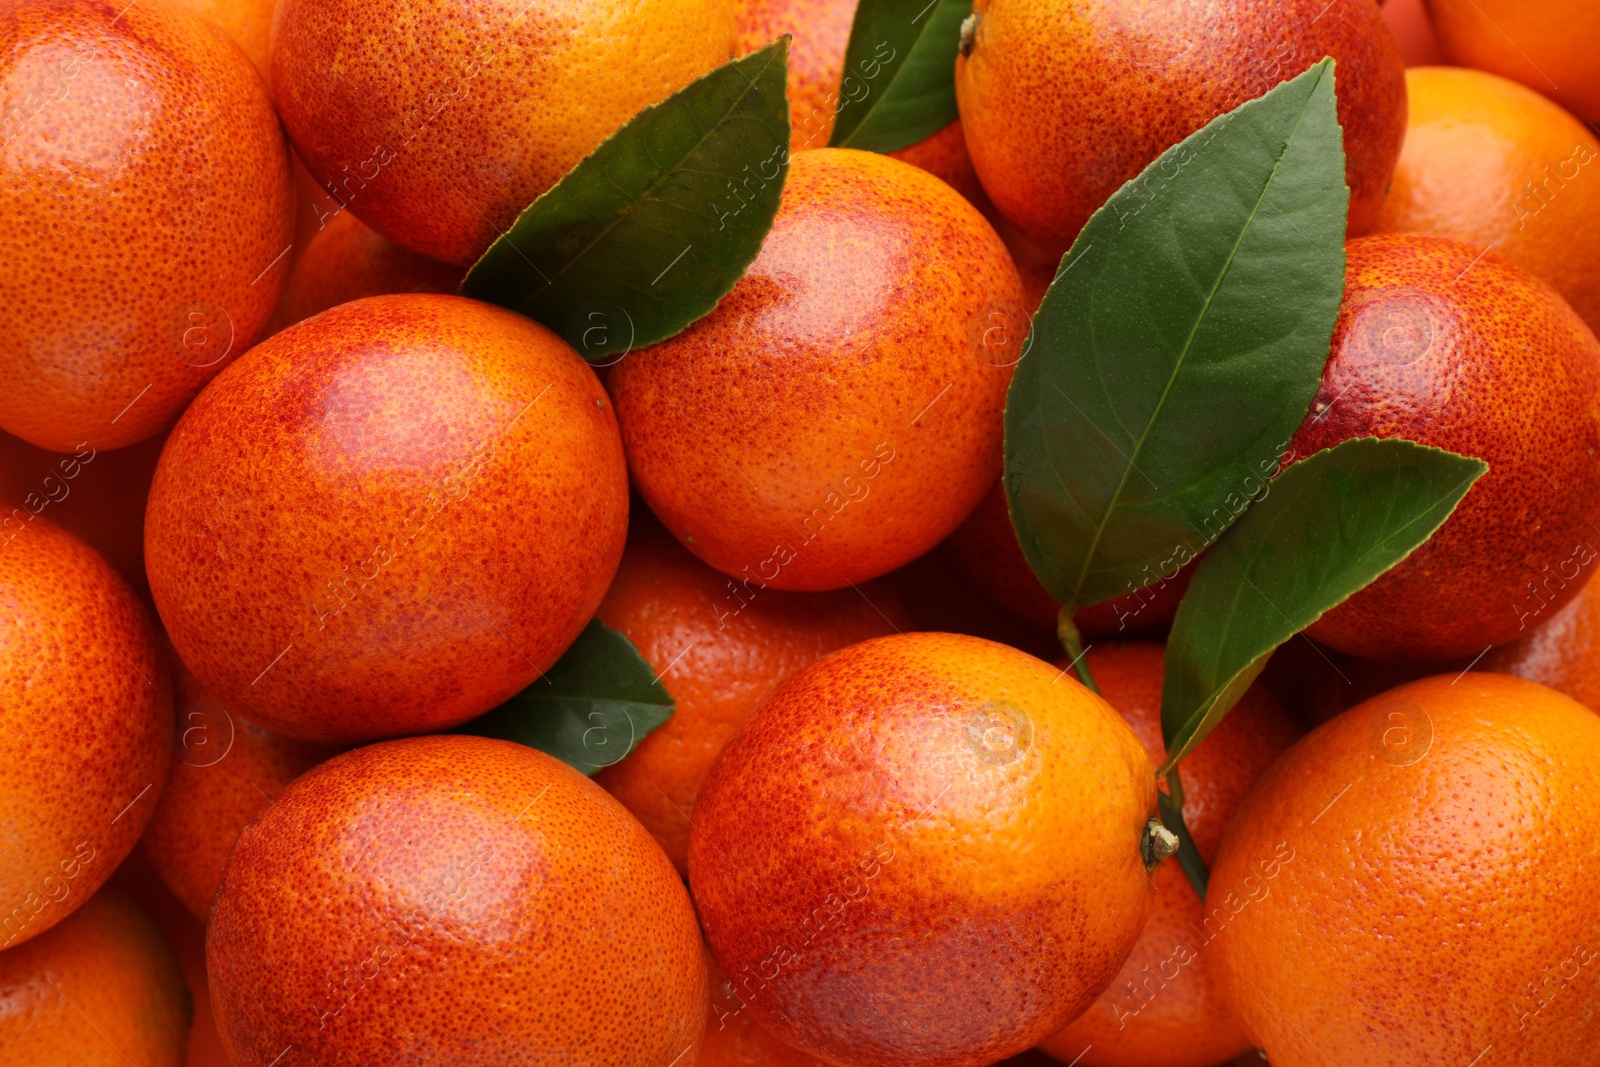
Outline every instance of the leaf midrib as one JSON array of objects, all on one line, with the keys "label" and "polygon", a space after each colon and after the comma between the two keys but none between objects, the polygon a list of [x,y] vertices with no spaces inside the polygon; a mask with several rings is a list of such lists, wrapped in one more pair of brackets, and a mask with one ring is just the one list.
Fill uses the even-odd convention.
[{"label": "leaf midrib", "polygon": [[1261,206],[1277,179],[1283,161],[1302,128],[1314,94],[1326,72],[1326,68],[1311,87],[1295,126],[1276,159],[1272,171],[1214,282],[1181,350],[1173,370],[1123,469],[1106,511],[1097,525],[1073,587],[1073,604],[1077,600],[1111,518],[1119,508],[1124,489],[1145,445],[1152,438],[1152,427],[1156,424],[1191,351],[1200,327],[1205,321],[1216,295],[1229,274],[1245,237],[1253,226]]},{"label": "leaf midrib", "polygon": [[[878,103],[863,110],[860,116],[849,129],[844,139],[831,146],[845,148],[853,147],[852,143],[861,130],[879,110],[908,67],[910,58],[936,20],[933,9],[940,7],[947,0],[932,0],[928,7],[929,15],[921,29],[907,46],[904,60],[890,75],[878,97]],[[841,90],[843,77],[849,74],[848,66],[841,76]],[[836,107],[836,122],[838,111]]]}]

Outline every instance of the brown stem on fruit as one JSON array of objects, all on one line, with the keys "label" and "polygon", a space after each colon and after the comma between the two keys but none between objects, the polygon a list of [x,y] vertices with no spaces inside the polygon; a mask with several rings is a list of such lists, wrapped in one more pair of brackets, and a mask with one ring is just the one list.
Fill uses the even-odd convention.
[{"label": "brown stem on fruit", "polygon": [[1167,828],[1159,818],[1152,817],[1147,821],[1140,845],[1140,851],[1147,870],[1152,870],[1163,861],[1176,853],[1180,846],[1180,839]]},{"label": "brown stem on fruit", "polygon": [[1090,672],[1080,634],[1074,619],[1074,604],[1067,604],[1062,606],[1058,616],[1058,637],[1069,657],[1069,664],[1083,684],[1098,695],[1100,692]]},{"label": "brown stem on fruit", "polygon": [[959,46],[960,55],[964,57],[970,56],[974,46],[976,32],[980,16],[974,11],[966,17],[961,24]]}]

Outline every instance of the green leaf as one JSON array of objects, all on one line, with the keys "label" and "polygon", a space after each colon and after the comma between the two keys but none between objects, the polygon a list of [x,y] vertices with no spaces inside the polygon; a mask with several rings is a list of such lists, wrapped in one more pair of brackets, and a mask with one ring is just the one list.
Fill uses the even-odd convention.
[{"label": "green leaf", "polygon": [[1019,542],[1043,585],[1064,605],[1094,604],[1144,587],[1194,558],[1262,494],[1319,387],[1342,294],[1348,194],[1331,59],[1219,118],[1168,151],[1092,216],[1062,263],[1035,318],[1028,353],[1017,366],[1006,409],[1006,491]]},{"label": "green leaf", "polygon": [[1171,769],[1212,730],[1259,674],[1277,647],[1400,562],[1434,533],[1488,467],[1484,461],[1402,440],[1363,438],[1347,441],[1290,466],[1273,481],[1269,494],[1246,513],[1199,563],[1168,640],[1161,714],[1168,755],[1157,775]]},{"label": "green leaf", "polygon": [[588,775],[623,759],[647,736],[671,717],[675,704],[650,667],[627,637],[594,619],[561,658],[544,676],[504,704],[457,728],[455,732],[515,741],[556,757]]},{"label": "green leaf", "polygon": [[789,38],[784,37],[765,48],[717,68],[660,103],[645,108],[528,207],[465,276],[460,293],[523,313],[561,334],[587,359],[612,363],[630,350],[669,338],[711,310],[729,292],[758,253],[775,215],[788,167],[789,125],[785,84]]},{"label": "green leaf", "polygon": [[852,24],[830,146],[855,148],[884,153],[895,151],[931,136],[958,118],[954,86],[954,71],[962,22],[972,10],[972,0],[860,0]]}]

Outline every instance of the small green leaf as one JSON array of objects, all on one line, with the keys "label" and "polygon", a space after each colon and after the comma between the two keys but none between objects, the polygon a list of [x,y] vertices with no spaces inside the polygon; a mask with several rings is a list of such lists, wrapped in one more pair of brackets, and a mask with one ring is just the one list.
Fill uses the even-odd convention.
[{"label": "small green leaf", "polygon": [[962,22],[972,10],[972,0],[859,0],[852,26],[830,145],[886,153],[901,149],[929,137],[958,118],[954,86],[954,71]]},{"label": "small green leaf", "polygon": [[1202,741],[1252,683],[1277,647],[1400,562],[1435,533],[1488,466],[1484,461],[1402,440],[1363,438],[1347,441],[1290,466],[1273,481],[1268,495],[1248,511],[1201,561],[1176,617],[1166,650],[1162,716],[1168,755],[1157,775],[1164,775]]},{"label": "small green leaf", "polygon": [[1265,488],[1318,389],[1342,295],[1348,194],[1331,59],[1219,118],[1167,152],[1096,212],[1068,252],[1035,318],[1028,353],[1017,366],[1006,409],[1006,493],[1023,552],[1052,597],[1067,605],[1092,604],[1137,590],[1200,554]]},{"label": "small green leaf", "polygon": [[784,37],[763,49],[717,68],[660,103],[641,111],[525,210],[466,275],[460,293],[518,311],[560,333],[587,359],[612,363],[630,350],[669,338],[711,310],[729,292],[758,253],[775,215],[788,167],[789,127],[785,82],[789,39]]},{"label": "small green leaf", "polygon": [[589,775],[624,758],[649,734],[672,717],[674,701],[627,637],[594,619],[560,659],[544,676],[507,702],[460,727],[455,732],[510,740],[544,751]]}]

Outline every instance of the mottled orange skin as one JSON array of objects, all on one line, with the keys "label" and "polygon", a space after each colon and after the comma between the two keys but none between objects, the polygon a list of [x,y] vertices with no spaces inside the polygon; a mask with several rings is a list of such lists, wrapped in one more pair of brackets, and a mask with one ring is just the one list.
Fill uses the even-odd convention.
[{"label": "mottled orange skin", "polygon": [[357,219],[352,212],[344,211],[330,217],[323,228],[316,232],[293,268],[282,299],[273,319],[280,330],[337,305],[366,297],[402,293],[455,293],[465,272],[462,268],[432,260],[393,243]]},{"label": "mottled orange skin", "polygon": [[175,648],[204,686],[232,711],[286,736],[337,744],[445,729],[478,715],[526,687],[566,649],[596,609],[621,557],[628,509],[625,463],[611,405],[593,373],[557,335],[513,313],[459,297],[418,294],[376,297],[341,306],[274,336],[239,361],[202,394],[175,428],[158,467],[146,520],[146,562],[154,597]]},{"label": "mottled orange skin", "polygon": [[276,0],[172,0],[176,5],[187,9],[216,25],[238,44],[264,79],[270,78],[269,52],[270,32]]},{"label": "mottled orange skin", "polygon": [[1349,710],[1300,741],[1261,778],[1230,824],[1212,872],[1207,902],[1223,987],[1241,1020],[1275,1067],[1358,1064],[1370,1067],[1508,1067],[1578,1067],[1591,1064],[1600,1040],[1600,1014],[1592,1010],[1600,977],[1594,902],[1600,895],[1600,717],[1551,689],[1504,675],[1434,676],[1390,691]]},{"label": "mottled orange skin", "polygon": [[1600,713],[1600,586],[1591,581],[1561,609],[1541,615],[1539,625],[1512,642],[1494,649],[1479,663],[1479,669],[1516,675],[1550,687]]},{"label": "mottled orange skin", "polygon": [[0,427],[40,447],[72,453],[81,441],[106,450],[141,441],[165,429],[207,380],[250,345],[266,323],[286,277],[294,207],[284,137],[262,82],[240,49],[209,22],[167,5],[84,0],[5,0],[0,5],[0,115],[4,116],[4,150],[0,157],[0,283]]},{"label": "mottled orange skin", "polygon": [[499,1067],[514,1063],[661,1067],[692,1062],[706,1021],[708,997],[704,951],[688,894],[669,861],[641,826],[603,790],[555,758],[508,741],[436,735],[373,745],[336,757],[298,779],[245,829],[230,856],[208,930],[207,961],[219,1029],[236,1067],[265,1067],[292,1045],[277,1067],[350,1063]]},{"label": "mottled orange skin", "polygon": [[101,553],[141,597],[149,596],[143,561],[143,521],[149,489],[164,441],[164,435],[113,451],[100,451],[86,441],[67,455],[40,449],[8,434],[0,433],[0,542],[38,517],[46,518]]},{"label": "mottled orange skin", "polygon": [[707,962],[710,980],[710,1010],[702,1046],[692,1067],[828,1067],[823,1061],[785,1044],[757,1023],[733,985],[720,971],[708,953]]},{"label": "mottled orange skin", "polygon": [[[959,572],[974,588],[996,603],[1039,626],[1056,627],[1061,607],[1048,593],[1030,567],[1015,537],[1002,485],[998,480],[968,517],[944,543],[943,550]],[[1086,639],[1127,638],[1161,632],[1169,628],[1192,575],[1192,567],[1185,567],[1166,580],[1153,571],[1151,586],[1101,603],[1080,608],[1074,612],[1074,622]]]},{"label": "mottled orange skin", "polygon": [[773,228],[746,275],[712,313],[672,339],[631,354],[613,369],[610,380],[636,486],[665,525],[696,555],[727,574],[790,590],[825,591],[880,575],[931,549],[962,520],[1000,473],[1003,400],[1014,360],[989,318],[1014,314],[1021,298],[1019,278],[1003,245],[983,216],[948,186],[915,167],[870,152],[822,148],[794,156]]},{"label": "mottled orange skin", "polygon": [[182,1067],[194,1006],[173,950],[143,911],[121,891],[109,885],[98,892],[61,925],[29,943],[0,953],[0,1061],[11,1067],[169,1067]]},{"label": "mottled orange skin", "polygon": [[174,670],[176,697],[175,753],[170,777],[141,840],[154,870],[182,904],[202,922],[207,921],[228,853],[246,824],[300,774],[337,753],[338,749],[279,736],[228,712],[180,663]]},{"label": "mottled orange skin", "polygon": [[[1204,929],[1204,907],[1176,860],[1163,863],[1155,872],[1156,894],[1152,914],[1132,952],[1111,985],[1083,1015],[1040,1046],[1058,1061],[1088,1067],[1212,1067],[1250,1050],[1251,1043],[1222,996]],[[1229,818],[1257,779],[1297,738],[1300,732],[1278,700],[1263,686],[1257,683],[1179,766],[1184,790],[1184,820],[1204,861],[1212,863]],[[1097,645],[1086,653],[1085,660],[1103,697],[1128,721],[1155,765],[1166,757],[1160,718],[1164,645],[1130,642]]]},{"label": "mottled orange skin", "polygon": [[[1491,465],[1440,530],[1412,555],[1308,628],[1312,637],[1343,651],[1378,660],[1439,660],[1476,654],[1520,635],[1530,614],[1552,598],[1556,607],[1572,597],[1598,557],[1589,545],[1600,522],[1600,341],[1550,286],[1491,251],[1433,235],[1375,235],[1348,243],[1344,298],[1319,392],[1291,447],[1300,459],[1354,437],[1402,438],[1484,459]],[[1545,595],[1539,591],[1557,571],[1564,587]]]},{"label": "mottled orange skin", "polygon": [[369,0],[279,0],[272,54],[272,84],[282,119],[308,169],[355,214],[396,243],[436,259],[469,267],[526,207],[643,107],[659,101],[732,57],[735,34],[730,0],[557,0],[547,3],[458,4],[455,0],[416,0],[398,18],[393,5]]},{"label": "mottled orange skin", "polygon": [[1137,850],[1156,798],[1150,764],[1136,736],[1108,704],[1047,663],[1005,646],[971,637],[922,633],[874,639],[830,655],[792,677],[754,711],[713,768],[696,805],[690,852],[691,887],[713,953],[758,1022],[796,1048],[849,1067],[986,1065],[1034,1045],[1087,1008],[1120,968],[1147,917],[1154,890]]},{"label": "mottled orange skin", "polygon": [[923,140],[886,154],[932,173],[951,186],[972,204],[989,215],[993,210],[968,153],[961,123],[958,119]]},{"label": "mottled orange skin", "polygon": [[170,677],[145,610],[115,571],[95,551],[40,517],[16,535],[0,529],[0,758],[0,810],[5,811],[4,846],[0,851],[0,949],[9,949],[45,932],[86,901],[135,845],[167,778],[172,742],[172,694]]},{"label": "mottled orange skin", "polygon": [[1600,38],[1600,9],[1590,0],[1546,0],[1540,3],[1524,3],[1519,0],[1425,0],[1429,17],[1451,63],[1486,70],[1515,80],[1553,99],[1585,121],[1600,122],[1600,65],[1596,61],[1595,47]]},{"label": "mottled orange skin", "polygon": [[1375,220],[1404,137],[1406,120],[1404,68],[1396,45],[1374,0],[1070,0],[976,0],[977,28],[971,54],[956,60],[956,92],[969,152],[985,188],[997,207],[1049,253],[1064,253],[1092,212],[1164,151],[1215,118],[1330,55],[1337,61],[1337,83],[1351,197],[1350,234],[1368,231]]},{"label": "mottled orange skin", "polygon": [[1452,237],[1480,248],[1489,247],[1546,280],[1561,293],[1594,330],[1600,330],[1600,138],[1544,96],[1506,79],[1479,71],[1442,67],[1408,69],[1410,116],[1406,143],[1375,230],[1382,232],[1430,232]]},{"label": "mottled orange skin", "polygon": [[691,810],[711,764],[754,706],[787,677],[829,652],[908,627],[911,622],[893,591],[874,583],[861,588],[811,594],[792,593],[739,584],[693,557],[653,521],[636,521],[620,568],[597,614],[602,622],[624,634],[657,673],[676,703],[672,717],[625,758],[594,776],[652,833],[681,873],[686,875]]}]

